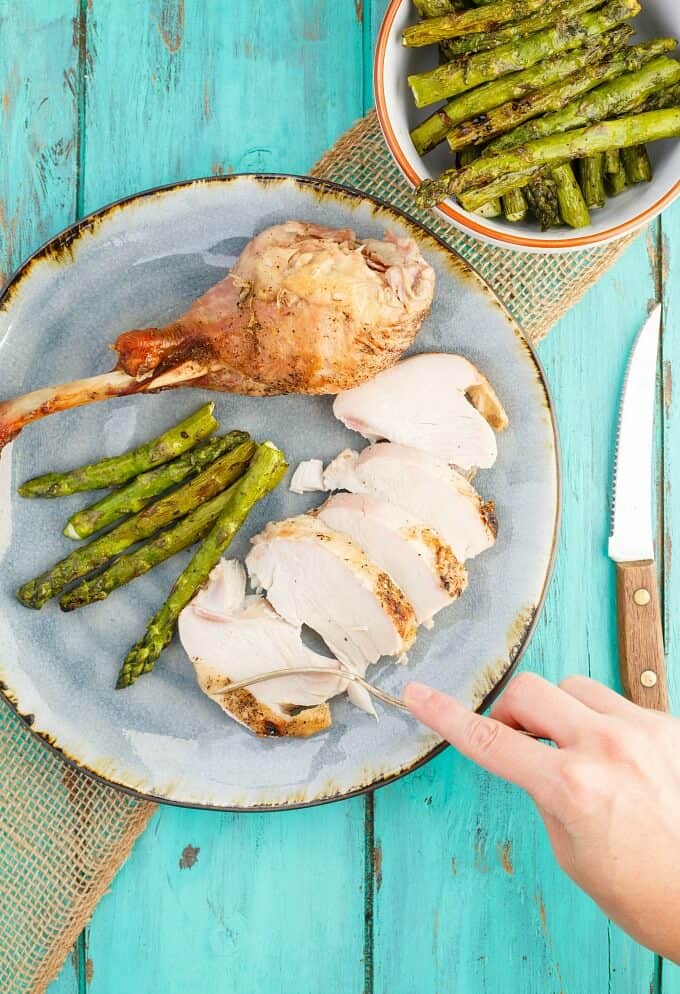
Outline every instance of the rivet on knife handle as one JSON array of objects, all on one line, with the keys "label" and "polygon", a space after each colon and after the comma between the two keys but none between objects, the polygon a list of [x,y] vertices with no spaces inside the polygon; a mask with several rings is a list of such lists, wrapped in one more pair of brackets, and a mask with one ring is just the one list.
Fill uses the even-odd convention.
[{"label": "rivet on knife handle", "polygon": [[655,572],[655,565],[653,561],[617,563],[617,605],[620,669],[623,686],[627,696],[635,703],[646,708],[664,711],[668,711],[668,698],[661,616]]}]

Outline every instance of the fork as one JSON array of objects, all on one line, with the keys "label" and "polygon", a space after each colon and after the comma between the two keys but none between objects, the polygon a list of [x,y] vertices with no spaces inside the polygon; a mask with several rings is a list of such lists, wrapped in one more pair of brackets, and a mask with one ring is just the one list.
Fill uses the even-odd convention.
[{"label": "fork", "polygon": [[220,694],[225,695],[277,678],[294,675],[320,674],[337,676],[339,679],[358,684],[377,699],[404,712],[409,712],[408,708],[402,700],[383,690],[374,686],[357,673],[345,669],[336,671],[327,667],[299,667],[274,670],[239,681],[230,683]]},{"label": "fork", "polygon": [[[362,687],[371,695],[382,702],[394,707],[402,712],[411,713],[404,701],[389,693],[375,686],[357,673],[344,669],[335,671],[326,667],[297,667],[293,668],[285,668],[266,672],[237,682],[232,682],[223,690],[218,693],[221,697],[249,687],[278,678],[294,675],[323,674],[327,676],[331,674],[336,676],[340,679],[355,683]],[[522,729],[515,729],[525,736],[542,741],[550,741],[541,736]]]}]

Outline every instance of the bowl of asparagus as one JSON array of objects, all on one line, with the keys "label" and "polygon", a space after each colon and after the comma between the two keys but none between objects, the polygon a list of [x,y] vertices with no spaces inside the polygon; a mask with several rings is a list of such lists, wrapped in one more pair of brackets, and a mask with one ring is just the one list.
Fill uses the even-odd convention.
[{"label": "bowl of asparagus", "polygon": [[376,105],[383,134],[398,166],[413,188],[413,207],[433,211],[480,240],[526,251],[568,251],[605,243],[644,226],[680,193],[680,62],[676,59],[680,22],[680,2],[670,0],[391,0],[379,34],[374,67]]}]

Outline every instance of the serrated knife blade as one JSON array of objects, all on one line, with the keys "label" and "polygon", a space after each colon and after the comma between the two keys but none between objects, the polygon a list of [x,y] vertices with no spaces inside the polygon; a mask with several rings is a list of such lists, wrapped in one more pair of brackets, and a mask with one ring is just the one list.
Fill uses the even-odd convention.
[{"label": "serrated knife blade", "polygon": [[668,710],[668,697],[661,615],[654,559],[654,538],[652,506],[654,418],[656,403],[656,382],[661,324],[661,307],[653,310],[638,336],[630,357],[621,400],[615,462],[612,502],[612,526],[608,553],[616,564],[617,625],[621,679],[626,695],[637,704],[650,709]]},{"label": "serrated knife blade", "polygon": [[652,519],[652,490],[654,419],[656,402],[656,380],[661,322],[661,307],[657,306],[649,316],[637,338],[630,357],[623,390],[620,407],[613,482],[611,535],[609,541],[609,555],[615,562],[626,562],[654,559],[654,541]]}]

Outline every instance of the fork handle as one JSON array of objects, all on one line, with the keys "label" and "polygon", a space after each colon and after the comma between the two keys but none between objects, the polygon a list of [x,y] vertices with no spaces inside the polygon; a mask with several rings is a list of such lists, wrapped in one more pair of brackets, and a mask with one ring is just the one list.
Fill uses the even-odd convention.
[{"label": "fork handle", "polygon": [[668,696],[661,613],[654,560],[617,564],[617,618],[620,670],[623,687],[627,697],[639,706],[660,711],[668,711]]}]

